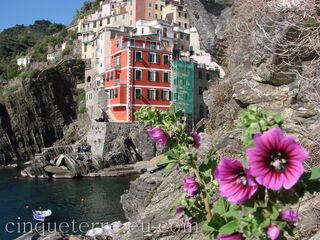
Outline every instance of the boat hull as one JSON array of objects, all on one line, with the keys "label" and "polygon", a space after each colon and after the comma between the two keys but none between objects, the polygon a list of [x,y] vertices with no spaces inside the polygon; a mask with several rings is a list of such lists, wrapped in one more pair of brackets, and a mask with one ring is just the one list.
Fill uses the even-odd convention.
[{"label": "boat hull", "polygon": [[35,212],[37,211],[33,211],[33,218],[37,221],[44,222],[50,220],[51,215],[51,211],[49,212],[47,216],[40,215]]}]

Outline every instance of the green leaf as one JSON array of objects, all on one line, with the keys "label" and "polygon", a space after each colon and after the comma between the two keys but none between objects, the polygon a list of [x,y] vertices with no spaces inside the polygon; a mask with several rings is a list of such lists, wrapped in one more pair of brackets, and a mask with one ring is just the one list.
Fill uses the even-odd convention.
[{"label": "green leaf", "polygon": [[312,168],[311,172],[305,173],[304,174],[302,178],[305,182],[312,181],[316,181],[320,180],[320,167],[314,167],[316,168]]},{"label": "green leaf", "polygon": [[178,160],[176,159],[169,158],[168,156],[164,156],[157,164],[157,168],[158,166],[159,168],[164,167],[171,163],[175,163],[174,164],[178,163]]},{"label": "green leaf", "polygon": [[201,173],[205,176],[210,177],[215,169],[217,165],[218,161],[218,159],[214,158],[212,158],[212,155],[216,152],[211,150],[203,162],[200,166],[199,169]]},{"label": "green leaf", "polygon": [[270,224],[270,219],[268,218],[266,219],[259,224],[259,228],[265,228],[269,226]]},{"label": "green leaf", "polygon": [[230,207],[230,203],[229,203],[223,198],[219,198],[214,207],[214,212],[220,215],[222,215],[228,212]]},{"label": "green leaf", "polygon": [[219,230],[219,232],[221,235],[225,235],[230,234],[237,231],[239,223],[238,220],[234,220],[230,222],[229,222],[221,227]]},{"label": "green leaf", "polygon": [[166,166],[165,173],[164,172],[165,176],[167,176],[171,173],[173,169],[176,165],[178,163],[170,163]]}]

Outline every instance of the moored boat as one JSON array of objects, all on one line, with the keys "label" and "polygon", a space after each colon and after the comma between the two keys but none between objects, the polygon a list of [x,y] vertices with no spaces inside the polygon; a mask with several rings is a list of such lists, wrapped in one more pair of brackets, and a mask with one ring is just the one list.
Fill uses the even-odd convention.
[{"label": "moored boat", "polygon": [[35,220],[43,222],[49,220],[52,214],[52,211],[49,209],[45,210],[32,210],[33,216],[33,217]]}]

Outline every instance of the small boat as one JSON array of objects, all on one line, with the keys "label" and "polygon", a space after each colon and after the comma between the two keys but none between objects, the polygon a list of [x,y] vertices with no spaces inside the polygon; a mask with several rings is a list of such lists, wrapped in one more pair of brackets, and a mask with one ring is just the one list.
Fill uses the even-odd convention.
[{"label": "small boat", "polygon": [[32,210],[33,216],[33,217],[35,220],[43,222],[49,220],[52,214],[52,211],[49,209],[45,210]]}]

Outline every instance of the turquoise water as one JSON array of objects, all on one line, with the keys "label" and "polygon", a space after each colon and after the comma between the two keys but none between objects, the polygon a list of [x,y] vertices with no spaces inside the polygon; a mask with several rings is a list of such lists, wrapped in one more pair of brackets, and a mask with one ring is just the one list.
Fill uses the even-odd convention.
[{"label": "turquoise water", "polygon": [[[120,201],[120,197],[129,186],[129,183],[132,178],[88,178],[48,180],[23,178],[19,176],[20,170],[11,170],[0,170],[0,240],[10,240],[20,236],[22,231],[29,231],[31,224],[37,224],[32,218],[31,209],[42,207],[42,209],[50,208],[53,212],[53,216],[50,222],[51,228],[54,227],[54,222],[58,228],[63,221],[62,230],[70,234],[79,233],[79,224],[82,223],[82,227],[81,231],[88,230],[87,224],[98,223],[109,223],[120,220],[125,221],[124,213]],[[81,198],[84,198],[84,202],[81,202]],[[7,230],[13,232],[8,234]],[[69,227],[65,227],[67,223]]]}]

